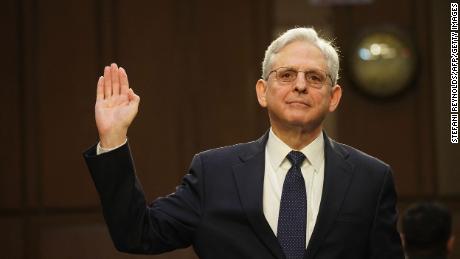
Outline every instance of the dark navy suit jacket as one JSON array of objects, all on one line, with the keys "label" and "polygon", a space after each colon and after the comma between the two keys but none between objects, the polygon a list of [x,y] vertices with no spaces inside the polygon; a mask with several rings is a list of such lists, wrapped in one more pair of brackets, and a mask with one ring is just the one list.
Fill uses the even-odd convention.
[{"label": "dark navy suit jacket", "polygon": [[[134,164],[127,144],[116,150],[96,156],[95,146],[83,153],[101,200],[104,216],[114,243],[118,250],[131,253],[159,253],[193,245],[195,251],[200,258],[222,259],[227,258],[252,258],[256,259],[285,258],[275,235],[264,217],[262,206],[263,185],[265,162],[265,149],[268,133],[253,142],[210,150],[195,155],[188,172],[174,193],[147,204],[140,184],[135,174]],[[396,229],[397,215],[396,206],[396,195],[390,166],[353,148],[333,141],[324,134],[325,146],[325,172],[322,198],[316,224],[307,249],[306,258],[317,259],[403,258],[400,237]]]}]

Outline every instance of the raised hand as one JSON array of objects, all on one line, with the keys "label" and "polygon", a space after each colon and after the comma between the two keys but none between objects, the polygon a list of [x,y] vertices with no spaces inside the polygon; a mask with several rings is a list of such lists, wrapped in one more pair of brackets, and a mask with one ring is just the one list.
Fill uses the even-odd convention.
[{"label": "raised hand", "polygon": [[106,148],[111,148],[122,144],[126,138],[128,129],[131,123],[137,114],[140,97],[134,93],[132,89],[129,87],[128,78],[126,72],[122,67],[118,68],[116,64],[111,64],[111,66],[106,66],[104,69],[104,75],[99,78],[97,85],[97,94],[95,108],[95,118],[100,140],[101,147]]}]

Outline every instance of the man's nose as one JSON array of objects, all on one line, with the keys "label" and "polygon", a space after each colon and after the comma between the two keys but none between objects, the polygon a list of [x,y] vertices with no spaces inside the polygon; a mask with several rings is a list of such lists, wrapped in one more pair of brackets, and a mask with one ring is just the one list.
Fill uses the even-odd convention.
[{"label": "man's nose", "polygon": [[307,83],[305,77],[304,72],[298,72],[297,78],[296,79],[294,83],[295,91],[302,92],[302,93],[307,91]]}]

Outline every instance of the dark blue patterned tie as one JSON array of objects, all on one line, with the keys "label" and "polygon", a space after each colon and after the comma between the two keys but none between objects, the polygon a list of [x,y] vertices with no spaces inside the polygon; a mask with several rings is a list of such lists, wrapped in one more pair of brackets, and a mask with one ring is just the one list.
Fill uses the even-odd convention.
[{"label": "dark blue patterned tie", "polygon": [[306,231],[307,205],[305,183],[300,169],[303,161],[306,157],[299,151],[292,151],[286,156],[292,165],[287,174],[283,184],[283,189],[281,199],[278,223],[277,237],[287,259],[301,259],[304,257],[306,242]]}]

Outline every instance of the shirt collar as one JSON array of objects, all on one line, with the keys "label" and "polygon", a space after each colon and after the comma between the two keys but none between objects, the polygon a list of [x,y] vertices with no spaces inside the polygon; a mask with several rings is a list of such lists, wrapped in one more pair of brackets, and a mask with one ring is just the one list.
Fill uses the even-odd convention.
[{"label": "shirt collar", "polygon": [[[270,162],[273,168],[279,168],[287,155],[292,149],[286,144],[273,132],[272,128],[270,128],[266,149],[270,158]],[[320,168],[321,164],[324,160],[324,146],[323,131],[308,145],[299,151],[303,153],[306,157],[308,162],[316,169]]]}]

